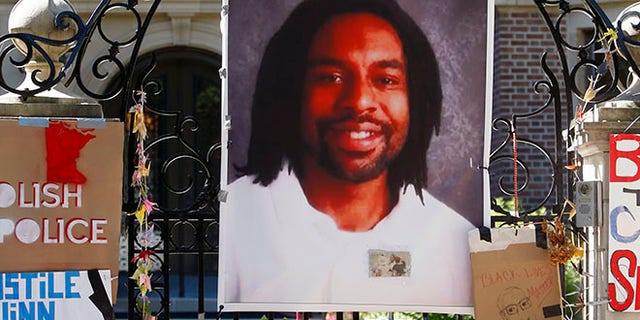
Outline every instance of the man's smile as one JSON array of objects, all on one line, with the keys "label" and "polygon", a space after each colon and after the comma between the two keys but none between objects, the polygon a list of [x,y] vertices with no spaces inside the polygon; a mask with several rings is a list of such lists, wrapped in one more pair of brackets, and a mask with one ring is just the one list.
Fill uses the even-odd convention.
[{"label": "man's smile", "polygon": [[325,132],[324,138],[328,146],[334,146],[339,150],[349,153],[367,153],[374,150],[380,145],[385,143],[385,136],[383,126],[370,122],[359,122],[347,121],[333,124],[329,126]]},{"label": "man's smile", "polygon": [[384,137],[380,132],[376,133],[368,131],[361,131],[357,132],[351,131],[339,131],[331,130],[327,132],[326,141],[329,146],[333,145],[339,150],[349,153],[366,153],[374,150],[378,146],[384,143]]},{"label": "man's smile", "polygon": [[354,131],[350,131],[350,138],[353,139],[364,139],[370,137],[373,133],[369,131],[360,131],[356,132]]}]

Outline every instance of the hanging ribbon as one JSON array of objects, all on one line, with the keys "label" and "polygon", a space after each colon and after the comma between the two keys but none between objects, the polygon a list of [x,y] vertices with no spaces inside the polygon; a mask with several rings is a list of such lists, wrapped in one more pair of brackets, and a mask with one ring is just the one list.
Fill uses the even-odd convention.
[{"label": "hanging ribbon", "polygon": [[143,318],[151,317],[150,301],[146,295],[152,290],[150,271],[152,266],[154,251],[149,248],[153,232],[153,225],[149,226],[148,216],[154,211],[158,209],[157,204],[151,201],[151,196],[148,190],[147,178],[150,172],[150,162],[145,152],[144,140],[147,138],[147,130],[145,121],[144,108],[146,101],[146,93],[142,90],[134,92],[138,99],[129,111],[132,115],[133,127],[132,133],[136,134],[137,147],[136,148],[136,163],[131,185],[135,189],[138,202],[137,210],[128,214],[131,216],[135,216],[140,226],[137,238],[143,250],[130,261],[137,263],[138,268],[130,278],[136,281],[137,286],[140,291],[140,302]]}]

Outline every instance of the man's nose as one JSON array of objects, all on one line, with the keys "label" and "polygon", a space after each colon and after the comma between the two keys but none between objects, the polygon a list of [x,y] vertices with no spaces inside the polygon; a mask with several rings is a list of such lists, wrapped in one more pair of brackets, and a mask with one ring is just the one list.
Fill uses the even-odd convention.
[{"label": "man's nose", "polygon": [[374,112],[377,107],[377,102],[375,96],[375,90],[369,82],[364,79],[357,79],[350,82],[343,90],[340,107],[356,115],[359,115],[367,113]]}]

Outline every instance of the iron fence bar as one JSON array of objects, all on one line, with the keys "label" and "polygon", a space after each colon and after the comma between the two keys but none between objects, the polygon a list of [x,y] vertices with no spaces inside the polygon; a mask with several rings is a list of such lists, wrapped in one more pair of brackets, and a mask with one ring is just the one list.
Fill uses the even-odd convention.
[{"label": "iron fence bar", "polygon": [[[128,292],[127,296],[128,300],[128,305],[127,312],[129,320],[134,320],[134,315],[136,312],[136,303],[135,305],[136,298],[136,281],[128,277],[127,281],[128,287]],[[127,245],[128,251],[128,274],[134,274],[131,271],[136,269],[136,265],[132,260],[135,255],[135,242],[130,240],[129,240]],[[131,216],[127,216],[126,218],[128,229],[127,236],[128,234],[128,239],[135,239],[136,233],[134,226],[134,218]]]},{"label": "iron fence bar", "polygon": [[170,279],[171,273],[170,274],[171,258],[171,254],[168,242],[164,239],[168,239],[170,235],[169,217],[167,215],[163,215],[162,231],[163,239],[164,246],[166,251],[163,256],[162,266],[162,270],[164,278],[164,294],[161,300],[162,302],[162,306],[166,315],[165,319],[170,319],[170,295],[171,283]]},{"label": "iron fence bar", "polygon": [[[534,0],[554,40],[561,64],[562,75],[564,83],[564,91],[566,102],[566,117],[564,127],[562,121],[562,111],[561,98],[557,79],[545,63],[542,65],[548,80],[551,81],[551,94],[553,98],[554,106],[555,144],[555,167],[553,168],[555,180],[554,185],[555,200],[554,207],[554,212],[558,213],[557,210],[565,198],[571,200],[572,198],[572,175],[567,175],[566,185],[567,189],[566,197],[563,197],[563,189],[562,182],[564,179],[564,165],[567,158],[563,157],[562,146],[568,151],[568,141],[563,144],[561,132],[565,128],[569,128],[571,120],[573,117],[572,92],[570,86],[568,85],[570,77],[568,64],[560,31],[563,14],[559,16],[554,25],[547,12],[544,8],[544,4],[550,3],[545,0]],[[569,10],[569,6],[568,2],[561,0],[558,5],[565,15]]]},{"label": "iron fence bar", "polygon": [[[146,16],[141,28],[137,31],[137,35],[139,38],[139,40],[135,42],[131,55],[135,59],[131,59],[128,65],[127,73],[129,76],[126,80],[124,88],[126,92],[133,93],[133,85],[132,80],[133,74],[133,70],[135,70],[137,59],[143,40],[145,34],[147,29],[150,24],[153,17],[157,9],[161,2],[161,0],[155,0],[151,5],[149,10]],[[122,104],[121,114],[128,112],[127,102],[123,99],[123,106]],[[128,0],[131,1],[135,1],[137,4],[137,0]]]},{"label": "iron fence bar", "polygon": [[[133,119],[129,118],[128,129],[128,139],[124,154],[124,165],[125,177],[123,177],[123,193],[124,195],[122,211],[126,213],[135,211],[136,207],[136,196],[133,188],[130,187],[135,165],[134,158],[136,146],[136,140],[135,135],[131,134],[133,127]],[[127,215],[125,219],[128,232],[128,255],[127,259],[128,263],[128,274],[131,276],[137,267],[133,259],[136,254],[135,242],[136,234],[136,226],[134,217]],[[128,277],[127,281],[128,285],[128,314],[128,319],[133,320],[136,313],[136,303],[137,299],[136,288],[136,281]],[[126,115],[122,115],[123,119],[127,119]]]},{"label": "iron fence bar", "polygon": [[[205,310],[204,303],[204,295],[205,297],[204,288],[204,248],[205,241],[203,221],[201,219],[198,224],[197,234],[198,244],[198,300],[198,313],[202,316],[202,320],[204,319]],[[199,320],[201,319],[199,315]]]}]

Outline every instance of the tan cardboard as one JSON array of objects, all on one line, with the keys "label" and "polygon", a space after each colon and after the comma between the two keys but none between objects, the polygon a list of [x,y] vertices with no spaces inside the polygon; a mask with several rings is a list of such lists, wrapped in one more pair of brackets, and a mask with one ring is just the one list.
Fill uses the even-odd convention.
[{"label": "tan cardboard", "polygon": [[477,229],[470,233],[470,241],[474,299],[475,320],[508,320],[517,319],[542,320],[547,319],[562,320],[561,297],[558,266],[550,262],[547,251],[536,246],[534,229],[523,228],[517,231],[517,236],[515,229],[497,230],[493,228],[491,236],[491,243],[480,239]]},{"label": "tan cardboard", "polygon": [[[87,179],[84,183],[62,183],[48,181],[47,172],[51,154],[47,154],[47,148],[44,128],[22,123],[16,118],[2,118],[0,122],[0,147],[2,158],[0,169],[0,257],[0,272],[53,271],[99,269],[110,269],[113,278],[112,283],[114,302],[116,296],[122,199],[124,129],[122,122],[106,121],[104,128],[77,129],[77,120],[65,120],[63,126],[81,133],[95,135],[78,151],[76,163],[77,171]],[[65,135],[60,135],[59,140],[50,146],[65,150],[67,141]],[[39,228],[40,234],[34,233]]]}]

